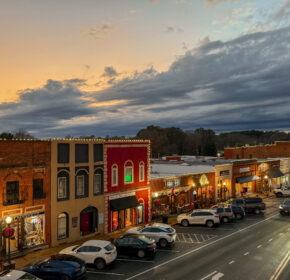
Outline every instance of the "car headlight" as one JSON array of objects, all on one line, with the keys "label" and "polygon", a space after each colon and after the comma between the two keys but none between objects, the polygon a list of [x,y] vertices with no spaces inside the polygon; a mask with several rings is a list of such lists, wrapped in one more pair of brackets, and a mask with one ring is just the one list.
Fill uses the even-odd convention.
[{"label": "car headlight", "polygon": [[283,208],[280,204],[279,209],[283,209]]}]

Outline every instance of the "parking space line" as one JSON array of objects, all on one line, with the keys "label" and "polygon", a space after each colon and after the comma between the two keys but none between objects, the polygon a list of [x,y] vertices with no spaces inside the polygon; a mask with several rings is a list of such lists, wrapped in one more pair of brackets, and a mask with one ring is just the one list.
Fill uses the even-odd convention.
[{"label": "parking space line", "polygon": [[268,240],[270,243],[273,239],[272,238]]},{"label": "parking space line", "polygon": [[233,260],[230,262],[228,263],[231,264],[235,263],[235,261]]},{"label": "parking space line", "polygon": [[200,237],[201,235],[202,242],[205,241],[204,237],[201,233]]},{"label": "parking space line", "polygon": [[258,245],[257,248],[263,247],[262,246],[262,245]]},{"label": "parking space line", "polygon": [[197,243],[200,243],[199,238],[198,240],[197,234],[194,234],[195,238],[197,241]]},{"label": "parking space line", "polygon": [[163,249],[165,250],[159,249],[156,250],[159,251],[164,252],[168,252],[177,253],[181,251],[173,250],[169,250]]},{"label": "parking space line", "polygon": [[249,252],[247,252],[243,254],[245,255],[245,256],[249,254]]},{"label": "parking space line", "polygon": [[192,239],[190,234],[188,234],[189,238],[191,241],[191,243],[194,243]]},{"label": "parking space line", "polygon": [[139,260],[131,259],[127,259],[123,258],[125,259],[121,258],[117,258],[116,260],[121,261],[137,262],[150,263],[154,263],[154,261]]},{"label": "parking space line", "polygon": [[123,276],[126,274],[113,273],[107,272],[103,272],[97,271],[87,270],[87,273],[101,274],[110,275]]}]

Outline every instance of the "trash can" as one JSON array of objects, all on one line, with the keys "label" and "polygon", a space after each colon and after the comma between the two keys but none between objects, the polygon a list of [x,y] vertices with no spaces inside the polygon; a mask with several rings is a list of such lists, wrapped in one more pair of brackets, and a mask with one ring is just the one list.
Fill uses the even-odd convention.
[{"label": "trash can", "polygon": [[162,215],[162,223],[167,224],[168,224],[168,216],[166,215]]}]

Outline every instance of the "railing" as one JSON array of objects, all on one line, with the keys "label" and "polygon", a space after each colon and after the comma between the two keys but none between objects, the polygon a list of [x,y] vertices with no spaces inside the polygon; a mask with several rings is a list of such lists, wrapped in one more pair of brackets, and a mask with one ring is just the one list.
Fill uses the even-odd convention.
[{"label": "railing", "polygon": [[6,206],[11,205],[20,204],[24,203],[25,199],[25,195],[24,191],[20,191],[19,193],[9,194],[7,197],[7,193],[3,193],[3,205]]},{"label": "railing", "polygon": [[38,193],[33,193],[33,200],[44,199],[46,198],[46,193],[44,192],[36,192]]}]

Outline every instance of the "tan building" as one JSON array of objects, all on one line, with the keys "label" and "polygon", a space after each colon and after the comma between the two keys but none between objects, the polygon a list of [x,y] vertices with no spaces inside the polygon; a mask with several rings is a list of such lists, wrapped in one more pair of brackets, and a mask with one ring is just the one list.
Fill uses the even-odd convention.
[{"label": "tan building", "polygon": [[228,200],[232,195],[232,165],[231,163],[229,164],[219,165],[215,165],[215,187],[216,185],[215,192],[215,197],[217,202],[224,201]]},{"label": "tan building", "polygon": [[104,215],[105,211],[104,198],[104,163],[103,148],[104,140],[98,139],[52,139],[51,142],[51,245],[55,246],[62,243],[78,240],[84,237],[93,236],[104,231]]}]

